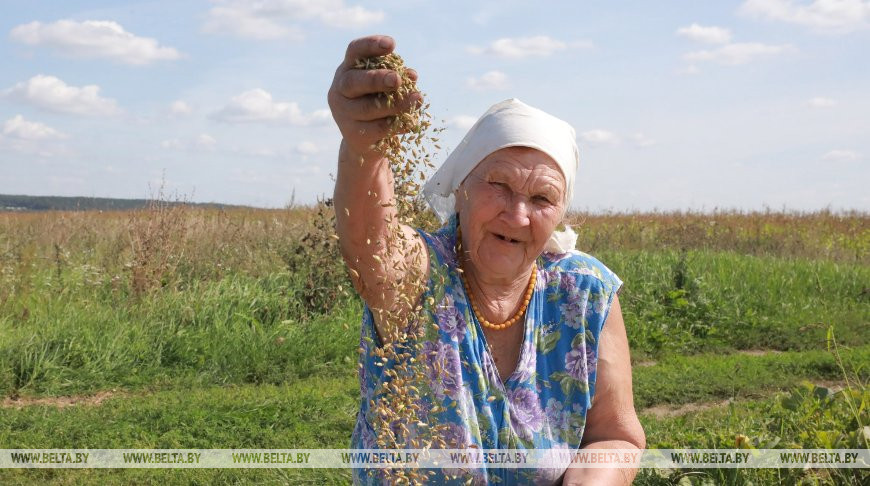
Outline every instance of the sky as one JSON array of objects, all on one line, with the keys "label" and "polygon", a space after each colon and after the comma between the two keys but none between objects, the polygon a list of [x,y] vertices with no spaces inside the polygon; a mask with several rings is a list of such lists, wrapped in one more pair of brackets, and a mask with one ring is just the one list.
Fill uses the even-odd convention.
[{"label": "sky", "polygon": [[575,127],[581,158],[572,208],[591,211],[712,210],[870,210],[870,0],[630,1],[378,1],[337,0],[41,1],[0,1],[0,194],[14,194],[141,198],[164,192],[186,200],[272,207],[311,203],[332,193],[340,135],[327,109],[326,94],[349,41],[370,34],[391,34],[407,64],[415,69],[437,125],[445,127],[438,165],[488,106],[512,96],[565,120]]}]

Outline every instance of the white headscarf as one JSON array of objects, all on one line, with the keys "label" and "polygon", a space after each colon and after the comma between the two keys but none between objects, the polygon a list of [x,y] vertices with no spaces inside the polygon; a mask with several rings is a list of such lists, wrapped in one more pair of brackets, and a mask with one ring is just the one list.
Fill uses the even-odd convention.
[{"label": "white headscarf", "polygon": [[[536,149],[548,155],[557,163],[566,180],[565,207],[571,202],[576,172],[579,165],[579,152],[575,139],[575,131],[568,123],[513,98],[493,105],[473,126],[439,169],[424,186],[424,195],[430,206],[444,223],[455,211],[455,191],[466,177],[482,160],[495,151],[508,147],[519,146]],[[566,225],[564,230],[556,230],[547,242],[544,251],[554,253],[563,253],[576,247],[577,234]]]}]

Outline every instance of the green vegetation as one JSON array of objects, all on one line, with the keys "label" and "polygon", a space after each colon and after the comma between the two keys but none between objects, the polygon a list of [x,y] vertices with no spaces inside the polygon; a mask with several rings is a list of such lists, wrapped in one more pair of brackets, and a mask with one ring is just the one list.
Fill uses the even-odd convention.
[{"label": "green vegetation", "polygon": [[[679,405],[688,403],[727,399],[739,399],[769,395],[772,390],[788,389],[806,380],[818,382],[843,381],[843,376],[834,357],[828,351],[806,351],[754,356],[740,353],[724,355],[671,356],[653,366],[635,367],[633,371],[635,404],[638,409],[663,404]],[[870,370],[861,365],[870,362],[870,345],[866,345],[841,354],[850,370],[859,370],[858,382],[867,382],[870,377]]]},{"label": "green vegetation", "polygon": [[[326,202],[314,210],[219,210],[164,204],[136,211],[105,213],[0,213],[0,400],[0,443],[2,447],[167,448],[347,447],[359,398],[356,365],[361,305],[351,294],[331,236],[331,208]],[[860,447],[870,408],[866,384],[870,375],[870,227],[867,215],[818,213],[803,215],[721,213],[712,215],[573,215],[584,220],[580,242],[627,282],[620,295],[633,354],[635,399],[651,447],[733,447],[738,434],[755,447]],[[56,470],[0,470],[1,484],[117,484],[161,482],[199,484],[316,484],[349,482],[349,473],[341,470]],[[862,484],[867,471],[709,470],[643,471],[637,484],[813,483]],[[85,400],[77,405],[57,407],[71,395]],[[104,393],[100,403],[88,403],[88,396]],[[831,351],[831,329],[839,344]]]},{"label": "green vegetation", "polygon": [[[722,449],[781,448],[867,448],[866,433],[859,425],[870,419],[870,390],[845,389],[837,391],[805,382],[793,388],[790,392],[759,400],[747,400],[690,414],[665,418],[657,418],[647,415],[640,416],[648,437],[656,438],[647,446],[658,448],[718,448]],[[672,471],[643,470],[635,483],[649,485],[674,484],[681,480],[685,484],[865,484],[870,476],[870,471],[858,469],[805,470],[797,469],[681,469]],[[856,416],[849,405],[850,401],[862,408],[861,416]]]},{"label": "green vegetation", "polygon": [[637,359],[665,355],[756,348],[782,350],[824,349],[826,328],[832,324],[847,345],[868,344],[867,324],[870,320],[870,265],[848,264],[825,260],[811,260],[773,256],[754,256],[704,250],[678,251],[665,249],[657,251],[601,251],[598,256],[626,282],[621,298],[633,353]]}]

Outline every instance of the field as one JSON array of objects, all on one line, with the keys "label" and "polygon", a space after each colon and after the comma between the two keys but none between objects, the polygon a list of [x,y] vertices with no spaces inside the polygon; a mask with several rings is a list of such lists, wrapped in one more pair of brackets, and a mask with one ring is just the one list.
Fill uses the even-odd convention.
[{"label": "field", "polygon": [[[351,293],[331,235],[331,209],[328,205],[272,210],[196,208],[158,203],[143,211],[0,213],[0,448],[347,448],[358,404],[356,362],[361,306]],[[580,234],[579,248],[600,258],[627,283],[620,295],[632,351],[635,403],[647,434],[648,447],[732,448],[738,445],[762,448],[867,448],[870,425],[870,214],[817,212],[809,214],[720,212],[716,213],[571,214]],[[343,470],[54,470],[0,470],[0,484],[240,484],[347,484],[351,475]],[[642,471],[635,484],[863,484],[870,476],[869,470],[708,470]]]}]

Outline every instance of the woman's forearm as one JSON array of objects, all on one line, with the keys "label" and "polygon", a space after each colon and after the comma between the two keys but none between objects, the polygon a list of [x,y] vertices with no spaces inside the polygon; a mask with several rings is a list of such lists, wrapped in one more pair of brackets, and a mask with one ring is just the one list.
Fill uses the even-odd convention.
[{"label": "woman's forearm", "polygon": [[342,252],[348,263],[355,263],[357,257],[364,268],[371,267],[370,261],[375,253],[371,247],[374,242],[375,246],[391,228],[389,221],[396,223],[394,206],[388,205],[394,194],[391,174],[387,160],[373,151],[366,154],[355,153],[343,140],[339,153],[339,159],[334,196],[336,215],[336,227]]}]

